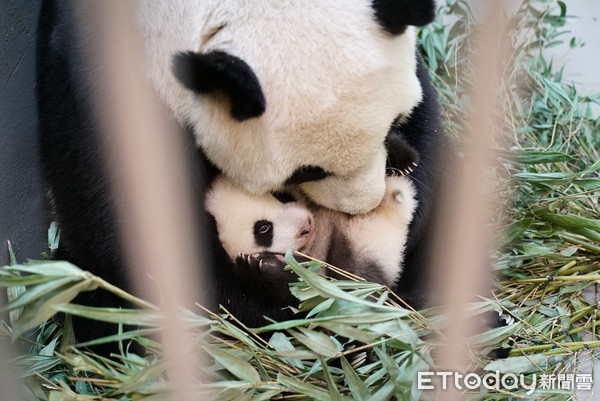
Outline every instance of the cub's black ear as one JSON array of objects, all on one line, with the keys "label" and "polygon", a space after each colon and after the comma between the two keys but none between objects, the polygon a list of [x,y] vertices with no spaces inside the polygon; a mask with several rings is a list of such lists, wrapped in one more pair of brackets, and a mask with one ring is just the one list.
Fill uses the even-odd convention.
[{"label": "cub's black ear", "polygon": [[408,25],[417,26],[423,26],[433,21],[435,16],[435,0],[372,0],[372,6],[375,11],[375,16],[384,29],[391,34],[396,35],[402,34]]},{"label": "cub's black ear", "polygon": [[173,72],[176,78],[187,88],[197,93],[202,94],[221,91],[231,99],[231,116],[238,121],[242,121],[261,116],[266,108],[266,101],[257,77],[249,65],[239,58],[222,51],[214,51],[207,53],[182,52],[174,56],[173,63]]}]

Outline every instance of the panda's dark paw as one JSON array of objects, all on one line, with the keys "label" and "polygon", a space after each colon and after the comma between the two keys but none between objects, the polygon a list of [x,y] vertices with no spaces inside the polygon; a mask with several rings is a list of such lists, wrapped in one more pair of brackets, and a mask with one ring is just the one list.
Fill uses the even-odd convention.
[{"label": "panda's dark paw", "polygon": [[250,259],[250,255],[243,253],[239,253],[235,260],[235,266],[238,267],[242,268],[247,267],[253,267],[252,264],[252,260]]},{"label": "panda's dark paw", "polygon": [[284,255],[275,253],[256,253],[248,256],[248,257],[252,264],[257,266],[261,271],[266,272],[274,272],[272,273],[280,272],[286,265]]},{"label": "panda's dark paw", "polygon": [[402,176],[406,176],[411,174],[418,166],[418,158],[415,154],[415,158],[408,156],[400,163],[394,168],[391,170],[397,175]]},{"label": "panda's dark paw", "polygon": [[284,255],[278,253],[263,252],[259,253],[247,254],[240,253],[236,259],[236,266],[240,268],[250,269],[256,273],[273,277],[277,277],[282,276],[282,278],[287,278],[291,273],[283,270],[286,265]]},{"label": "panda's dark paw", "polygon": [[411,174],[419,165],[419,154],[405,139],[402,135],[389,134],[386,139],[386,143],[388,150],[388,170],[391,170],[393,174],[404,176]]},{"label": "panda's dark paw", "polygon": [[399,170],[399,174],[402,176],[405,176],[411,174],[418,165],[416,162],[411,162],[411,163],[403,168],[404,169]]}]

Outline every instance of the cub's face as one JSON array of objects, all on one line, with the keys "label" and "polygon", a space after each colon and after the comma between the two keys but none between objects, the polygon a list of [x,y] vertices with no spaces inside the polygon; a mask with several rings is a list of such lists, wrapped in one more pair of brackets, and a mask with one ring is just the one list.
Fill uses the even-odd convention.
[{"label": "cub's face", "polygon": [[216,219],[219,238],[229,256],[233,259],[241,253],[248,254],[259,252],[273,252],[282,254],[290,250],[301,250],[309,244],[313,234],[313,220],[312,215],[307,208],[295,201],[271,195],[251,195],[235,186],[232,182],[224,177],[219,177],[214,183],[206,198],[206,210]]},{"label": "cub's face", "polygon": [[267,0],[249,3],[230,0],[191,0],[163,1],[138,1],[138,14],[146,48],[149,78],[180,122],[193,126],[198,142],[209,158],[224,174],[249,193],[265,194],[293,181],[315,202],[325,207],[350,213],[366,212],[379,204],[385,191],[385,138],[392,123],[398,116],[408,115],[421,98],[421,86],[416,76],[415,33],[411,25],[426,24],[432,15],[433,1],[421,0],[367,0],[283,2],[279,0]]}]

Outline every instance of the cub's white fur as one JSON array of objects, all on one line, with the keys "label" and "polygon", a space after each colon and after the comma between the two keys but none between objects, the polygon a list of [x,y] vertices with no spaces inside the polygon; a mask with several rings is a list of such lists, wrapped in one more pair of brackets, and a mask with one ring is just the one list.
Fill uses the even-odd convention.
[{"label": "cub's white fur", "polygon": [[[421,87],[416,76],[415,31],[410,26],[403,35],[393,36],[385,33],[374,17],[370,0],[329,1],[307,0],[299,2],[280,0],[243,1],[227,0],[137,0],[137,14],[146,52],[149,79],[178,120],[193,126],[198,143],[224,174],[250,194],[263,194],[279,188],[297,168],[308,165],[320,167],[333,175],[325,179],[300,185],[302,190],[315,202],[328,208],[354,214],[369,211],[380,203],[385,190],[384,173],[386,154],[383,142],[393,120],[400,114],[408,115],[421,98]],[[211,52],[216,50],[224,51],[245,61],[257,75],[267,102],[266,112],[258,118],[237,122],[229,114],[229,99],[219,94],[199,96],[186,89],[173,78],[171,61],[174,54],[181,51]]]},{"label": "cub's white fur", "polygon": [[[294,202],[288,203],[281,203],[271,195],[250,195],[236,186],[229,180],[222,176],[217,178],[206,197],[206,209],[215,219],[220,240],[224,248],[233,260],[240,253],[252,254],[251,253],[267,251],[279,253],[285,253],[288,249],[303,250],[309,242],[311,235],[302,235],[306,232],[312,232],[312,215],[305,207]],[[273,243],[269,248],[257,246],[253,236],[254,224],[261,220],[267,220],[274,223]]]},{"label": "cub's white fur", "polygon": [[387,177],[386,182],[386,192],[382,203],[374,210],[367,214],[354,216],[347,221],[347,226],[344,230],[352,246],[353,251],[363,259],[373,261],[376,265],[381,267],[383,274],[388,281],[388,285],[393,284],[402,269],[402,264],[405,247],[408,237],[408,229],[417,205],[415,188],[409,178],[403,177]]},{"label": "cub's white fur", "polygon": [[[215,181],[206,198],[206,208],[216,220],[219,237],[229,255],[233,260],[240,252],[248,254],[267,251],[271,252],[284,253],[289,249],[298,250],[315,258],[333,263],[344,269],[361,276],[378,278],[385,285],[392,286],[402,270],[405,246],[408,236],[408,228],[417,205],[414,186],[408,177],[387,177],[385,195],[381,203],[368,214],[350,215],[322,208],[301,197],[296,201],[282,204],[270,195],[251,195],[238,188],[229,180],[222,176]],[[273,224],[275,236],[273,246],[268,248],[257,246],[254,241],[253,232],[254,223],[260,220],[270,220]],[[337,256],[335,261],[326,260],[333,247],[339,247],[340,243],[348,249],[334,249]],[[308,228],[312,231],[309,236],[298,237],[298,233]],[[336,241],[335,236],[342,236],[342,241]],[[312,222],[307,227],[307,218]]]}]

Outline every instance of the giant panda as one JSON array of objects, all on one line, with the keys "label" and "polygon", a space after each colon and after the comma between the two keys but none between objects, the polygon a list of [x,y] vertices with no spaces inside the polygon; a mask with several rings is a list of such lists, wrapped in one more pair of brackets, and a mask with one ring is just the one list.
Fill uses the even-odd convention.
[{"label": "giant panda", "polygon": [[[191,0],[174,3],[167,1],[139,2],[137,10],[146,50],[149,79],[179,121],[193,126],[197,141],[211,161],[230,179],[250,193],[263,194],[288,182],[297,182],[311,199],[324,207],[349,213],[363,213],[373,209],[383,198],[386,156],[384,141],[392,121],[400,115],[408,115],[422,97],[422,89],[416,74],[415,41],[414,27],[433,16],[433,1],[375,1],[355,0],[326,2],[315,0],[295,4],[272,0],[250,3],[215,0],[199,2]],[[256,174],[256,166],[262,166],[261,174]]]},{"label": "giant panda", "polygon": [[[393,175],[386,177],[386,190],[382,202],[373,210],[365,214],[351,215],[318,206],[304,198],[300,193],[288,192],[260,195],[248,194],[223,176],[216,178],[206,196],[205,208],[216,221],[218,237],[229,256],[238,269],[251,268],[264,272],[267,280],[271,279],[277,282],[287,275],[282,271],[285,264],[283,256],[288,250],[297,251],[345,270],[368,280],[392,287],[402,270],[404,250],[408,234],[408,228],[417,204],[413,185],[407,177]],[[286,290],[276,284],[272,286],[285,291],[277,297],[286,298]],[[290,274],[288,281],[295,278]]]},{"label": "giant panda", "polygon": [[[445,181],[442,157],[448,153],[440,127],[438,106],[426,72],[415,51],[415,28],[433,20],[434,0],[390,0],[304,1],[300,3],[277,0],[244,3],[231,0],[136,0],[136,20],[144,45],[149,80],[181,128],[181,133],[189,143],[187,157],[193,174],[189,184],[202,204],[208,185],[222,173],[250,194],[261,195],[295,183],[311,201],[323,207],[349,213],[367,212],[380,203],[385,191],[385,169],[406,171],[418,153],[419,164],[410,175],[416,189],[418,205],[411,223],[403,272],[394,289],[416,308],[429,298],[424,283],[434,199],[438,186]],[[93,7],[94,2],[43,0],[37,39],[37,97],[42,167],[53,215],[61,226],[61,243],[57,258],[64,258],[118,286],[129,290],[121,241],[116,222],[117,215],[100,148],[99,127],[103,124],[93,112],[94,86],[100,66],[90,66],[83,62],[91,36],[83,43],[73,10],[78,7]],[[207,239],[207,298],[215,305],[222,304],[249,326],[265,324],[264,315],[277,320],[289,317],[282,308],[286,301],[272,297],[261,285],[260,277],[248,277],[243,269],[236,269],[218,238],[215,220],[199,206],[195,220]],[[107,325],[78,324],[76,333],[80,342],[115,332]],[[80,303],[119,307],[122,302],[107,293],[83,294]]]}]

